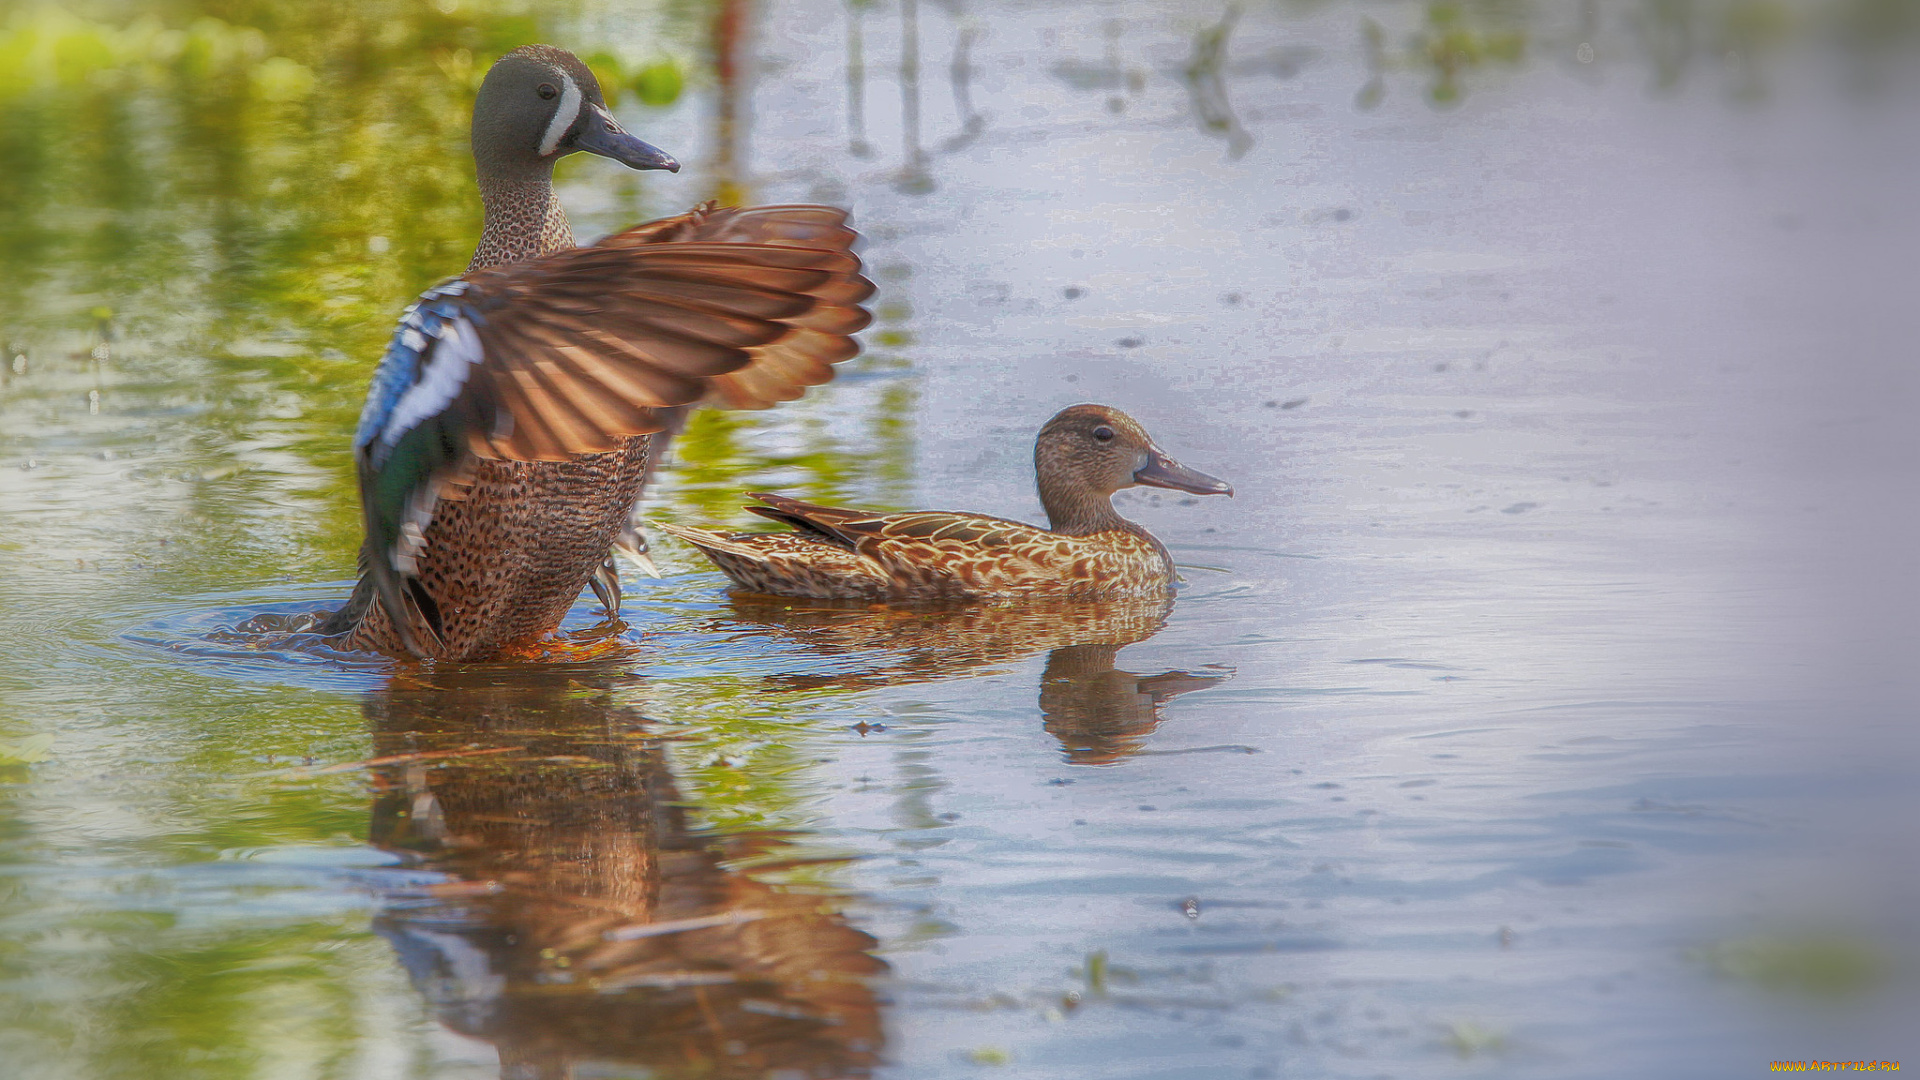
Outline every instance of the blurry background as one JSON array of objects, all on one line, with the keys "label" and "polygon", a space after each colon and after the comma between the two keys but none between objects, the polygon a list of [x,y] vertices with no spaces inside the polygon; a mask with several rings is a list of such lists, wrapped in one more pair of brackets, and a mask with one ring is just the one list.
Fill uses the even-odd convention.
[{"label": "blurry background", "polygon": [[[705,2],[0,4],[0,939],[0,1072],[22,1077],[915,1076],[1751,1075],[1774,1060],[1913,1059],[1914,976],[1914,205],[1920,5],[1909,0],[1272,3]],[[224,630],[255,612],[338,602],[359,540],[347,440],[373,363],[409,297],[464,266],[481,224],[465,140],[472,95],[493,56],[532,40],[568,46],[593,65],[623,125],[689,164],[675,177],[571,158],[559,183],[581,240],[707,199],[849,205],[879,290],[866,350],[833,385],[766,414],[700,414],[645,514],[735,525],[743,488],[882,507],[943,506],[1035,519],[1030,439],[1050,412],[1081,399],[1127,408],[1180,459],[1235,482],[1234,501],[1122,496],[1188,569],[1175,609],[933,619],[732,604],[710,567],[661,539],[665,581],[628,580],[629,653],[552,670],[409,673],[274,650]]]}]

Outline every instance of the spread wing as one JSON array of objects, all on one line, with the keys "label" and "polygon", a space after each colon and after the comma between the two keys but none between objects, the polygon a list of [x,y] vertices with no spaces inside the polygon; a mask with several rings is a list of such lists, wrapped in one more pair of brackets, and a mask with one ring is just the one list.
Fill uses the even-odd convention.
[{"label": "spread wing", "polygon": [[[709,379],[705,404],[734,409],[759,409],[800,397],[806,388],[831,380],[834,365],[855,355],[850,336],[866,326],[871,317],[860,305],[874,293],[873,284],[857,273],[857,260],[849,271],[812,289],[817,306],[805,315],[786,320],[794,332],[772,342],[749,349],[750,361],[737,370]],[[599,246],[624,247],[663,242],[749,243],[759,245],[848,252],[858,236],[846,223],[846,213],[835,208],[809,205],[785,205],[719,210],[709,204],[690,213],[631,229],[601,241]]]},{"label": "spread wing", "polygon": [[872,291],[850,249],[855,237],[842,212],[822,206],[716,210],[710,207],[620,233],[600,243],[472,273],[425,293],[404,315],[375,374],[353,443],[367,531],[369,573],[396,626],[406,625],[397,577],[411,575],[436,501],[457,489],[475,457],[547,462],[619,448],[627,438],[674,426],[677,411],[706,400],[734,407],[759,407],[795,397],[832,376],[831,365],[856,355],[855,334],[870,318],[859,305]]}]

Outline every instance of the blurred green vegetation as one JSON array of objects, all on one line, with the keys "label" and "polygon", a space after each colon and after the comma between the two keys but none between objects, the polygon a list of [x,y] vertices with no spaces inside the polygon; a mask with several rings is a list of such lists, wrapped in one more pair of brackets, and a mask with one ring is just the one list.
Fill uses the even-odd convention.
[{"label": "blurred green vegetation", "polygon": [[1437,108],[1458,105],[1474,85],[1491,86],[1495,73],[1518,71],[1527,63],[1558,62],[1577,70],[1644,69],[1651,91],[1676,93],[1691,82],[1716,82],[1733,102],[1752,103],[1770,96],[1772,75],[1790,45],[1806,45],[1837,58],[1842,81],[1854,91],[1873,92],[1891,80],[1896,63],[1920,46],[1920,4],[1912,0],[1639,0],[1605,7],[1594,3],[1542,3],[1537,0],[1422,0],[1416,3],[1370,7],[1357,20],[1359,42],[1372,74],[1355,95],[1358,108],[1375,108],[1385,99],[1391,74],[1405,72],[1425,82],[1425,98]]},{"label": "blurred green vegetation", "polygon": [[1719,942],[1689,951],[1688,956],[1721,977],[1747,983],[1772,992],[1796,994],[1812,998],[1851,999],[1882,986],[1892,974],[1892,966],[1883,946],[1858,936],[1816,929],[1804,932],[1757,936]]},{"label": "blurred green vegetation", "polygon": [[[139,388],[191,399],[190,440],[207,461],[192,472],[268,507],[292,497],[304,506],[287,539],[299,553],[280,564],[349,571],[360,531],[346,443],[370,373],[401,307],[420,290],[463,269],[482,225],[466,141],[472,97],[493,57],[531,40],[567,41],[585,58],[618,108],[667,108],[714,80],[707,44],[717,6],[701,0],[663,0],[626,12],[612,43],[594,5],[375,0],[339,5],[162,2],[0,6],[0,212],[0,255],[12,273],[0,300],[0,341],[18,361],[10,374],[23,402],[35,392],[32,380],[65,365],[76,378],[45,391],[64,396],[88,378],[98,413],[151,409]],[[812,496],[843,494],[849,464],[818,424],[805,453],[754,456],[752,433],[778,418],[701,416],[687,442],[710,484],[746,485],[748,476],[802,478]],[[690,206],[702,193],[676,177],[671,193],[649,198],[651,177],[591,174],[616,202],[577,228],[609,228]],[[186,529],[208,562],[228,561],[214,530]],[[232,517],[233,503],[195,511],[210,520]]]},{"label": "blurred green vegetation", "polygon": [[0,252],[14,273],[0,300],[0,332],[18,353],[57,353],[106,309],[115,371],[178,380],[209,402],[204,421],[245,442],[261,393],[288,397],[304,422],[280,428],[275,439],[332,476],[315,539],[335,552],[352,550],[356,528],[343,439],[398,309],[412,293],[462,268],[480,228],[465,141],[471,96],[491,56],[542,35],[538,18],[473,5],[375,4],[143,4],[133,16],[109,4],[85,13],[47,6],[16,6],[0,33],[0,148],[12,165],[0,178]]},{"label": "blurred green vegetation", "polygon": [[1416,57],[1434,73],[1429,95],[1435,103],[1448,104],[1457,101],[1461,93],[1460,79],[1465,70],[1493,63],[1516,64],[1524,58],[1527,38],[1518,23],[1516,4],[1501,4],[1472,8],[1456,3],[1432,3],[1427,6],[1426,23],[1415,36]]},{"label": "blurred green vegetation", "polygon": [[[531,40],[568,43],[592,66],[617,109],[668,110],[714,85],[707,43],[716,5],[697,0],[634,5],[616,25],[597,4],[371,0],[343,4],[152,2],[0,5],[0,257],[10,272],[0,295],[0,442],[49,456],[63,481],[35,488],[34,522],[0,591],[0,625],[15,630],[51,609],[124,627],[141,600],[348,575],[360,533],[347,444],[369,375],[401,308],[417,291],[464,268],[482,224],[466,139],[472,95],[494,56]],[[366,758],[369,737],[358,707],[343,694],[235,685],[222,672],[93,646],[114,631],[65,626],[27,634],[0,677],[0,864],[35,871],[0,878],[0,1073],[49,1077],[353,1077],[427,1073],[425,1011],[386,945],[366,930],[370,899],[323,868],[366,840],[369,799],[364,774],[314,775],[298,766]],[[856,494],[866,477],[911,478],[910,389],[879,382],[760,415],[701,414],[683,445],[695,505],[732,519],[740,487],[781,485],[819,496]],[[719,826],[806,821],[800,774],[810,760],[786,717],[739,679],[678,687],[692,788]],[[651,178],[578,168],[602,197],[575,224],[584,234],[684,208],[704,194],[685,176],[654,196]],[[314,851],[282,872],[252,860],[260,852]],[[369,1062],[370,1046],[417,1056],[413,1062]],[[802,884],[830,871],[804,866],[780,872]]]}]

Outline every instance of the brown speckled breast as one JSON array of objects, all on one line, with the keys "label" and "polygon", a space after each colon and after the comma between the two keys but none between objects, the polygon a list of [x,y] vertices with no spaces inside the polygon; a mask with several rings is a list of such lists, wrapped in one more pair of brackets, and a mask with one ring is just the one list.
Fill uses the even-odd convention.
[{"label": "brown speckled breast", "polygon": [[574,235],[559,203],[551,198],[550,191],[517,189],[510,186],[495,186],[486,201],[486,228],[467,269],[471,271],[513,262],[575,246]]},{"label": "brown speckled breast", "polygon": [[[629,518],[647,477],[648,436],[631,438],[623,451],[577,457],[567,462],[480,461],[465,499],[441,501],[427,530],[417,576],[440,608],[444,653],[437,659],[468,660],[485,658],[506,646],[551,634],[579,596]],[[404,654],[404,647],[381,605],[375,603],[367,611],[345,643],[345,648]]]},{"label": "brown speckled breast", "polygon": [[[567,462],[478,461],[465,498],[441,500],[427,529],[416,574],[440,611],[444,651],[435,659],[481,660],[510,645],[539,639],[554,631],[605,559],[610,545],[629,520],[646,479],[648,436],[631,437],[623,451],[578,456]],[[469,272],[574,246],[574,235],[561,207],[546,184],[483,186],[487,215],[485,231],[468,268]],[[344,642],[344,648],[406,655],[406,648],[381,604],[373,603]]]}]

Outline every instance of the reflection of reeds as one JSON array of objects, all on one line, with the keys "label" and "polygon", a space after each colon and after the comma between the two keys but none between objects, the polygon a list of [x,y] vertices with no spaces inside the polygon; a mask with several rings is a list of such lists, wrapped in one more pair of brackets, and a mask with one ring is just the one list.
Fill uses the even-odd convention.
[{"label": "reflection of reeds", "polygon": [[1378,106],[1384,98],[1386,90],[1385,75],[1387,67],[1385,44],[1385,32],[1379,23],[1370,17],[1361,19],[1361,33],[1366,67],[1370,75],[1355,96],[1355,106],[1362,110],[1369,110]]},{"label": "reflection of reeds", "polygon": [[712,20],[712,44],[716,91],[713,104],[713,162],[710,168],[712,197],[727,205],[743,204],[747,198],[745,157],[747,118],[742,106],[748,97],[751,73],[747,53],[751,27],[750,0],[714,0]]},{"label": "reflection of reeds", "polygon": [[1240,15],[1240,8],[1229,6],[1219,22],[1202,30],[1195,36],[1192,56],[1184,72],[1196,118],[1202,130],[1226,138],[1229,159],[1239,159],[1253,144],[1254,140],[1241,124],[1229,101],[1224,67],[1227,48],[1235,25]]},{"label": "reflection of reeds", "polygon": [[1696,46],[1693,0],[1643,0],[1632,19],[1652,70],[1654,88],[1671,92],[1679,86]]},{"label": "reflection of reeds", "polygon": [[869,157],[874,152],[866,137],[865,106],[865,89],[866,69],[863,15],[869,0],[846,0],[847,32],[847,48],[845,68],[848,126],[848,152],[857,157]]},{"label": "reflection of reeds", "polygon": [[1525,26],[1502,25],[1503,20],[1497,17],[1484,24],[1472,18],[1468,10],[1456,3],[1436,2],[1428,5],[1426,24],[1415,36],[1412,51],[1415,57],[1431,70],[1433,79],[1428,91],[1430,101],[1437,105],[1452,105],[1459,101],[1463,92],[1464,72],[1490,62],[1517,64],[1523,57],[1528,39]]},{"label": "reflection of reeds", "polygon": [[956,31],[952,58],[949,65],[949,78],[956,113],[961,119],[961,129],[940,144],[942,151],[950,153],[962,149],[977,139],[985,129],[985,116],[974,107],[971,94],[971,50],[980,35],[980,29],[969,21],[962,23]]},{"label": "reflection of reeds", "polygon": [[925,194],[934,190],[934,182],[927,169],[920,128],[919,45],[918,0],[899,0],[901,27],[901,48],[898,68],[902,101],[903,163],[894,181],[896,189],[906,193]]}]

